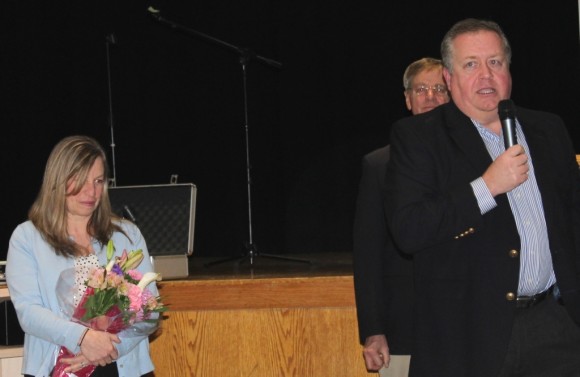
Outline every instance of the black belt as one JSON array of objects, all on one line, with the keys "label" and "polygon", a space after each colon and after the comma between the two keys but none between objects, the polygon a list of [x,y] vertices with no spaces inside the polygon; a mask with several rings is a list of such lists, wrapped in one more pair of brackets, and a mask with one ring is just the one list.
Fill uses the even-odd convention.
[{"label": "black belt", "polygon": [[552,296],[554,288],[552,285],[551,287],[544,291],[535,295],[531,296],[518,296],[516,300],[516,308],[529,308],[534,306],[538,304],[548,297]]}]

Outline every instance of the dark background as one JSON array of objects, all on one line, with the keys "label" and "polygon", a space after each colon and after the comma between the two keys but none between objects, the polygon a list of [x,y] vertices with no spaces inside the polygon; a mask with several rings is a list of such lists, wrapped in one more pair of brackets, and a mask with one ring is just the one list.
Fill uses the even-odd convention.
[{"label": "dark background", "polygon": [[452,24],[465,17],[491,18],[501,24],[512,44],[513,99],[518,105],[558,113],[563,117],[580,154],[580,58],[578,1],[409,1],[322,1],[215,0],[207,1],[68,0],[56,2],[20,0],[3,0],[0,16],[0,86],[3,96],[0,124],[2,128],[1,162],[2,199],[0,238],[4,260],[11,231],[24,219],[40,185],[46,158],[57,140],[72,134],[86,134],[97,138],[112,155],[105,37],[113,32],[118,43],[110,48],[110,60],[117,185],[169,184],[171,174],[178,174],[180,183],[194,182],[198,190],[195,256],[229,256],[241,253],[248,234],[242,69],[235,52],[201,37],[175,30],[151,18],[146,7],[155,6],[166,19],[282,63],[281,70],[254,60],[247,65],[250,156],[252,162],[253,236],[260,253],[350,252],[351,231],[361,156],[387,143],[390,123],[408,114],[403,102],[402,74],[408,63],[424,56],[438,57],[440,40]]}]

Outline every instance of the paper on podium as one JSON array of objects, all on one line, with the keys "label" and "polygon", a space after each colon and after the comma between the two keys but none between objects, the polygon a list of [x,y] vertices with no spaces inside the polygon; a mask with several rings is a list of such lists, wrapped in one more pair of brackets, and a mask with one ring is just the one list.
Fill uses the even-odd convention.
[{"label": "paper on podium", "polygon": [[391,355],[390,358],[389,368],[384,367],[379,370],[379,377],[407,377],[409,372],[409,367],[410,357],[406,355]]}]

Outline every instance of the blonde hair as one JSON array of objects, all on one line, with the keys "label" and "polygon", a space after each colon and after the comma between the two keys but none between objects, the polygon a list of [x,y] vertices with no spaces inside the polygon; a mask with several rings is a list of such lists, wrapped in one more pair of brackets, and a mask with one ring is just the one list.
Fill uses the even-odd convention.
[{"label": "blonde hair", "polygon": [[[87,227],[88,234],[97,239],[102,245],[106,244],[115,231],[119,231],[125,234],[119,226],[112,221],[117,218],[112,212],[108,195],[107,172],[108,172],[106,155],[103,149],[95,139],[87,136],[72,136],[62,139],[53,149],[46,164],[43,181],[38,195],[27,215],[46,241],[53,247],[56,254],[69,257],[78,255],[81,251],[76,243],[70,239],[67,230],[67,216],[66,199],[67,195],[76,195],[81,190],[91,168],[98,158],[102,160],[105,171],[105,182],[102,195],[98,206],[92,214]],[[67,193],[67,186],[68,182],[75,182],[71,190]]]},{"label": "blonde hair", "polygon": [[429,57],[426,57],[413,62],[406,68],[403,77],[403,85],[405,90],[409,90],[413,88],[412,87],[413,80],[419,73],[424,71],[428,71],[439,68],[443,69],[443,65],[441,60]]}]

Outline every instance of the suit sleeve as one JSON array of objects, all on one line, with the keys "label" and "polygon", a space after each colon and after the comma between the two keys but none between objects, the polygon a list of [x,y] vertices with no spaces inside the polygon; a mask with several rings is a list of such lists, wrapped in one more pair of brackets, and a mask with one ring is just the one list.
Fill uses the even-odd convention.
[{"label": "suit sleeve", "polygon": [[396,244],[403,252],[412,253],[452,240],[468,230],[478,228],[482,222],[482,216],[470,182],[482,174],[469,165],[451,140],[435,125],[397,123],[393,128],[391,135],[391,159],[387,169],[385,196],[385,209],[392,234]]},{"label": "suit sleeve", "polygon": [[381,185],[379,180],[384,177],[384,168],[378,173],[365,157],[362,164],[362,176],[360,181],[355,214],[353,238],[353,254],[355,293],[360,340],[363,344],[367,336],[385,334],[385,326],[384,321],[386,317],[385,291],[382,289],[384,276],[382,252],[386,245],[387,228],[385,216],[382,204]]}]

